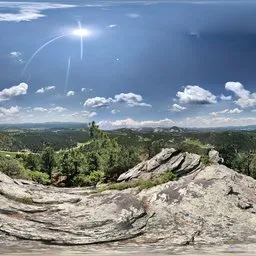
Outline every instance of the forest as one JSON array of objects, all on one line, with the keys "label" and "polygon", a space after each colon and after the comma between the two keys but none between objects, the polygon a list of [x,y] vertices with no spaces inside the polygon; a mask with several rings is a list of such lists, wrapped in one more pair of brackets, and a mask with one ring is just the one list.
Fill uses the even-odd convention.
[{"label": "forest", "polygon": [[201,155],[204,163],[208,165],[208,152],[213,148],[219,151],[221,156],[225,160],[224,164],[236,171],[247,175],[256,178],[256,131],[205,131],[191,130],[175,127],[168,129],[123,129],[108,131],[102,131],[95,122],[91,122],[88,127],[72,129],[67,128],[63,129],[51,129],[39,130],[27,129],[5,130],[0,132],[0,170],[12,177],[32,180],[45,185],[53,184],[71,187],[80,186],[95,186],[99,183],[115,183],[120,174],[125,172],[140,162],[148,159],[160,152],[162,148],[175,148],[181,151],[195,153]]}]

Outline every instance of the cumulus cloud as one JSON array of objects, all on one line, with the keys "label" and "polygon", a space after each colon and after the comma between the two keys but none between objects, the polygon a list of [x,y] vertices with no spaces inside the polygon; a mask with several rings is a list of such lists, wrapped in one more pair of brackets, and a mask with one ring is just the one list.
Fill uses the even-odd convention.
[{"label": "cumulus cloud", "polygon": [[[75,7],[75,5],[61,4],[50,3],[24,2],[0,2],[0,8],[9,8],[13,9],[13,12],[0,12],[0,21],[13,22],[29,21],[38,19],[47,16],[41,12],[52,9],[59,9]],[[16,11],[18,8],[18,12]]]},{"label": "cumulus cloud", "polygon": [[54,90],[57,88],[54,86],[46,86],[48,87],[44,87],[37,90],[36,93],[41,94],[42,94],[48,91]]},{"label": "cumulus cloud", "polygon": [[114,98],[96,97],[87,99],[84,104],[85,107],[97,108],[108,107],[110,104],[115,103],[125,104],[130,107],[138,106],[145,107],[152,107],[151,105],[144,102],[142,96],[137,94],[131,93],[120,93],[122,94],[115,95]]},{"label": "cumulus cloud", "polygon": [[214,116],[218,116],[222,114],[239,114],[243,112],[243,110],[236,108],[235,109],[231,109],[230,111],[230,109],[226,109],[221,111],[215,112],[210,113],[210,115]]},{"label": "cumulus cloud", "polygon": [[81,88],[81,92],[86,92],[86,88]]},{"label": "cumulus cloud", "polygon": [[131,93],[122,93],[117,95],[116,96],[115,94],[113,102],[125,103],[129,105],[131,107],[135,106],[152,107],[151,105],[143,102],[143,100],[142,96],[137,94]]},{"label": "cumulus cloud", "polygon": [[170,110],[173,112],[180,112],[187,109],[186,108],[186,107],[181,106],[177,104],[173,104]]},{"label": "cumulus cloud", "polygon": [[142,121],[136,121],[130,118],[127,118],[127,119],[112,121],[101,121],[98,123],[100,127],[104,128],[105,129],[112,129],[124,127],[134,127],[138,128],[145,127],[169,127],[175,125],[175,122],[170,119],[164,119],[156,121],[152,120]]},{"label": "cumulus cloud", "polygon": [[73,91],[68,91],[66,95],[68,97],[76,95],[75,94],[75,92]]},{"label": "cumulus cloud", "polygon": [[149,120],[137,121],[130,118],[126,119],[111,121],[100,121],[99,124],[101,128],[106,129],[115,129],[124,127],[131,128],[154,127],[170,127],[174,126],[185,127],[222,127],[231,126],[252,125],[256,125],[256,117],[241,117],[243,118],[219,117],[197,116],[195,117],[191,117],[178,121],[174,121],[169,119],[155,120]]},{"label": "cumulus cloud", "polygon": [[19,85],[13,86],[9,88],[6,88],[1,91],[0,92],[0,102],[3,101],[9,100],[14,97],[27,94],[28,86],[26,83],[20,83]]},{"label": "cumulus cloud", "polygon": [[256,93],[252,93],[244,88],[244,86],[239,82],[227,82],[225,85],[226,90],[232,91],[238,98],[234,103],[235,103],[244,109],[244,108],[248,108],[256,106]]},{"label": "cumulus cloud", "polygon": [[13,106],[9,108],[0,107],[0,117],[2,117],[11,116],[19,113],[20,112],[20,108],[17,106]]},{"label": "cumulus cloud", "polygon": [[232,100],[232,96],[226,96],[222,94],[221,93],[220,99],[225,101]]},{"label": "cumulus cloud", "polygon": [[95,98],[90,98],[85,101],[84,105],[85,107],[96,108],[100,108],[109,106],[109,104],[114,100],[110,98],[108,98],[108,99],[104,97],[93,97]]},{"label": "cumulus cloud", "polygon": [[195,85],[189,85],[184,88],[184,91],[178,91],[176,95],[177,96],[180,103],[183,104],[213,104],[217,102],[217,97],[211,93],[211,92],[200,87]]}]

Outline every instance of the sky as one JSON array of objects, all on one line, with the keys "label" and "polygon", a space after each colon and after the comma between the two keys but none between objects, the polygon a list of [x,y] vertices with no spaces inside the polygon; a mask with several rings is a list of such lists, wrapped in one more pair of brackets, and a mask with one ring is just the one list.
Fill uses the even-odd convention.
[{"label": "sky", "polygon": [[171,1],[125,1],[112,0],[108,1],[54,1],[0,2],[0,123],[77,122],[88,122],[95,120],[103,128],[108,129],[124,127],[167,127],[176,125],[183,127],[209,127],[251,125],[256,125],[256,1],[181,0]]}]

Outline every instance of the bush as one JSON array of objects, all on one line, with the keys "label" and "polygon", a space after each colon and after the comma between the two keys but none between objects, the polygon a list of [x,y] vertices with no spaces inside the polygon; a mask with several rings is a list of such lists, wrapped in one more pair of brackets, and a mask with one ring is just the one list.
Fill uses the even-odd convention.
[{"label": "bush", "polygon": [[124,190],[130,188],[134,188],[138,187],[140,190],[144,189],[148,189],[158,185],[160,185],[177,179],[177,175],[171,172],[172,171],[167,171],[167,172],[154,179],[150,180],[139,180],[130,182],[122,183],[117,183],[111,184],[103,188],[98,190],[98,192],[101,192],[107,190]]},{"label": "bush", "polygon": [[43,173],[38,171],[32,171],[31,170],[30,175],[31,180],[32,180],[39,183],[44,185],[48,185],[52,183],[51,182],[49,175],[47,173]]},{"label": "bush", "polygon": [[104,176],[104,172],[100,171],[92,171],[89,175],[81,174],[77,175],[74,179],[74,185],[77,186],[94,186],[102,180]]},{"label": "bush", "polygon": [[26,171],[20,162],[16,159],[14,159],[10,157],[6,157],[2,155],[0,155],[0,171],[13,178],[25,179],[29,179],[29,171]]}]

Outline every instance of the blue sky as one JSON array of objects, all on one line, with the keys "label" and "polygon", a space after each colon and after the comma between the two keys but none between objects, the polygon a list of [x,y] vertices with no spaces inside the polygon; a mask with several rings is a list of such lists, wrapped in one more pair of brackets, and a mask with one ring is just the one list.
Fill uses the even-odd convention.
[{"label": "blue sky", "polygon": [[256,3],[252,1],[212,1],[208,0],[188,1],[103,1],[99,2],[73,1],[0,2],[0,29],[1,33],[0,48],[0,123],[15,123],[61,121],[84,122],[95,120],[104,128],[155,126],[213,127],[218,126],[256,124]]}]

